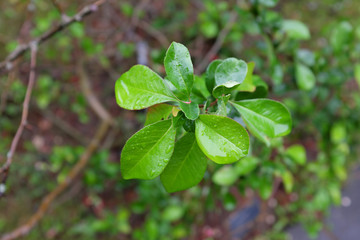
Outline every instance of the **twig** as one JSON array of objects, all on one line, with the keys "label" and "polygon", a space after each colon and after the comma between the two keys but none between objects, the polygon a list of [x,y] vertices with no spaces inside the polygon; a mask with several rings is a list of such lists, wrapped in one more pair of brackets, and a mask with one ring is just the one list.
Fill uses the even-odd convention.
[{"label": "twig", "polygon": [[98,7],[105,3],[108,0],[99,0],[91,4],[86,6],[79,11],[75,16],[67,18],[63,18],[61,22],[56,26],[49,30],[39,37],[33,40],[28,43],[19,45],[13,52],[9,54],[3,62],[0,62],[0,73],[3,71],[8,71],[12,69],[14,65],[12,62],[21,56],[30,49],[32,45],[39,45],[52,37],[72,24],[80,21],[86,16],[96,11]]},{"label": "twig", "polygon": [[106,134],[108,129],[110,125],[108,119],[104,119],[100,125],[94,137],[91,142],[88,146],[85,151],[81,156],[79,161],[77,163],[71,170],[64,181],[59,184],[54,190],[44,197],[37,211],[30,218],[26,223],[17,228],[13,231],[4,235],[0,239],[3,240],[12,240],[28,234],[34,227],[44,216],[54,200],[73,183],[74,179],[78,177],[87,164],[90,158],[95,151]]},{"label": "twig", "polygon": [[202,73],[211,60],[216,54],[220,49],[223,44],[226,37],[229,33],[236,20],[238,15],[236,11],[233,11],[230,16],[230,18],[228,22],[224,28],[222,29],[217,38],[214,44],[209,51],[205,56],[201,62],[196,66],[195,71],[198,74]]},{"label": "twig", "polygon": [[[0,175],[3,175],[0,183],[0,187],[2,184],[2,189],[4,189],[10,167],[11,166],[16,149],[24,128],[26,126],[27,122],[28,113],[32,90],[35,82],[35,71],[37,55],[37,46],[38,45],[35,44],[31,45],[31,58],[30,69],[29,80],[25,97],[23,104],[23,109],[22,114],[21,121],[14,138],[12,141],[10,149],[8,153],[7,154],[7,159],[3,166],[0,169]],[[0,197],[3,195],[4,191],[3,191],[1,192],[0,193]]]},{"label": "twig", "polygon": [[170,42],[167,38],[163,33],[152,26],[152,25],[145,21],[140,21],[137,26],[154,38],[165,48],[168,48],[170,44]]},{"label": "twig", "polygon": [[[23,236],[27,235],[31,230],[44,216],[54,200],[72,184],[76,178],[80,175],[82,171],[86,166],[89,160],[92,155],[100,145],[101,141],[105,138],[107,132],[113,121],[112,117],[107,111],[89,88],[84,91],[85,98],[87,98],[91,108],[97,113],[99,117],[102,121],[97,130],[95,135],[75,166],[71,169],[64,181],[60,183],[54,190],[44,197],[38,209],[35,214],[31,216],[29,220],[24,224],[13,231],[9,233],[2,236],[0,240],[12,240],[17,238]],[[87,81],[87,78],[84,77],[83,81]],[[86,86],[90,88],[90,85]]]}]

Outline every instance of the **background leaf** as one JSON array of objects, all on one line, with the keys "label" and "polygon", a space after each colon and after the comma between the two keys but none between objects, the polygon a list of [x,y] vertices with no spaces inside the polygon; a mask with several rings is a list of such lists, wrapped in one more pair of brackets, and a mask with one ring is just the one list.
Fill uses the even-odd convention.
[{"label": "background leaf", "polygon": [[295,20],[284,20],[282,24],[282,30],[286,33],[289,38],[296,40],[306,40],[310,39],[310,32],[307,26],[303,23],[299,21]]},{"label": "background leaf", "polygon": [[308,91],[315,87],[316,80],[315,76],[311,70],[311,69],[304,65],[299,63],[297,63],[296,66],[296,79],[298,87],[303,90]]}]

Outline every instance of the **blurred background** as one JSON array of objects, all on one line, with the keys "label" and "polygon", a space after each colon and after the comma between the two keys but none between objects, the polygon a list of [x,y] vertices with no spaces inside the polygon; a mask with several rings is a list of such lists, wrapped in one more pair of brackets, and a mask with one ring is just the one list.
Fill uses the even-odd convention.
[{"label": "blurred background", "polygon": [[[109,0],[96,7],[92,5],[93,1],[47,0],[9,0],[0,2],[0,61],[4,60],[19,46],[41,36],[49,30],[73,16],[87,5],[95,12],[68,26],[38,46],[35,83],[30,103],[28,119],[17,148],[6,182],[1,174],[0,221],[0,237],[27,222],[39,207],[44,197],[68,179],[68,175],[81,159],[87,158],[80,175],[50,201],[43,216],[22,239],[144,239],[148,240],[183,239],[253,239],[260,240],[305,239],[356,240],[359,235],[360,208],[353,204],[360,201],[359,190],[360,92],[360,2],[356,0],[241,0],[237,1],[205,0],[182,1],[178,0]],[[291,134],[282,139],[274,139],[269,148],[255,139],[251,139],[252,153],[245,165],[239,162],[232,165],[222,166],[210,163],[202,183],[188,190],[172,194],[166,193],[158,179],[150,181],[123,180],[120,171],[120,152],[126,140],[144,125],[147,110],[127,111],[117,106],[114,94],[114,82],[134,64],[145,64],[164,77],[163,61],[166,50],[172,41],[180,42],[189,48],[196,73],[201,75],[212,60],[219,58],[234,57],[255,62],[255,72],[263,84],[259,84],[253,97],[263,96],[282,101],[289,109],[293,117],[293,129]],[[30,51],[0,69],[0,167],[6,162],[8,152],[20,122],[30,69]],[[94,99],[113,120],[106,133],[96,143],[98,149],[90,151],[88,145],[94,139],[102,121],[89,99]]]}]

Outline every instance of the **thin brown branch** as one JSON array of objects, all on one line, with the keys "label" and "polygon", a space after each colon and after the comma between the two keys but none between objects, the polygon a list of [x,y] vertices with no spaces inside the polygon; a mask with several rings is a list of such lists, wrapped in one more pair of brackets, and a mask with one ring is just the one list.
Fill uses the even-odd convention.
[{"label": "thin brown branch", "polygon": [[236,21],[238,16],[237,12],[233,11],[230,16],[230,18],[226,25],[221,31],[218,36],[214,44],[205,56],[201,62],[197,65],[195,69],[195,73],[198,74],[202,73],[210,62],[212,58],[216,55],[222,46],[224,42],[226,37],[229,33],[232,27]]},{"label": "thin brown branch", "polygon": [[152,26],[152,25],[145,21],[139,21],[137,26],[154,38],[165,48],[168,48],[170,44],[170,42],[167,38],[163,33]]},{"label": "thin brown branch", "polygon": [[91,86],[88,74],[87,73],[82,60],[81,60],[79,61],[78,62],[77,71],[80,78],[81,88],[90,106],[98,116],[100,118],[104,120],[108,120],[110,124],[114,123],[111,115],[101,103],[93,92]]},{"label": "thin brown branch", "polygon": [[[35,82],[35,73],[37,54],[37,46],[38,45],[35,44],[31,45],[31,56],[30,71],[28,84],[26,93],[25,98],[23,104],[23,109],[22,114],[21,121],[14,138],[13,138],[9,152],[7,154],[7,159],[3,166],[0,169],[0,177],[2,174],[2,178],[0,183],[3,187],[2,186],[3,190],[6,182],[10,167],[12,163],[15,152],[21,136],[24,129],[27,123],[28,114],[30,101],[33,87]],[[0,198],[3,194],[3,192],[0,192]]]},{"label": "thin brown branch", "polygon": [[64,181],[59,184],[54,190],[44,197],[37,211],[30,218],[26,223],[17,228],[13,231],[2,236],[0,240],[11,240],[27,235],[38,223],[44,216],[54,200],[71,185],[74,181],[80,174],[87,164],[89,160],[92,155],[96,150],[100,144],[100,143],[106,134],[110,125],[108,119],[104,119],[98,128],[95,135],[83,154],[81,155],[80,159],[77,163],[71,170]]},{"label": "thin brown branch", "polygon": [[12,69],[14,65],[12,62],[21,56],[30,49],[32,45],[39,45],[52,37],[72,24],[76,22],[82,21],[83,18],[92,13],[96,11],[98,7],[105,3],[108,0],[99,0],[84,7],[76,14],[72,17],[62,19],[61,23],[49,30],[39,37],[33,40],[28,43],[19,45],[13,52],[8,55],[4,61],[0,62],[0,73],[3,71],[8,71]]}]

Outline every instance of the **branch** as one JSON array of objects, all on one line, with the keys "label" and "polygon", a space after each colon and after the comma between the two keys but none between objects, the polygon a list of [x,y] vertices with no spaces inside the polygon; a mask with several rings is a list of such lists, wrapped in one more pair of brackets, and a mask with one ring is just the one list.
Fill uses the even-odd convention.
[{"label": "branch", "polygon": [[195,71],[198,74],[202,73],[211,60],[217,53],[220,49],[223,44],[226,37],[228,35],[238,16],[236,11],[233,11],[230,16],[230,18],[228,22],[224,28],[222,29],[217,38],[214,44],[209,51],[205,56],[201,62],[196,66]]},{"label": "branch", "polygon": [[30,218],[27,222],[13,231],[2,236],[0,240],[12,240],[28,234],[37,224],[44,216],[54,200],[63,192],[67,189],[80,174],[87,164],[90,158],[97,148],[107,132],[110,125],[108,119],[104,119],[98,128],[96,133],[91,142],[88,146],[85,151],[81,156],[79,161],[77,163],[71,170],[64,181],[59,184],[54,190],[44,197],[37,211]]},{"label": "branch", "polygon": [[3,175],[2,179],[0,183],[0,189],[4,189],[0,192],[0,197],[2,196],[5,191],[5,184],[8,176],[9,170],[13,160],[13,156],[16,150],[19,141],[25,126],[26,126],[27,122],[28,113],[29,109],[29,105],[31,97],[32,90],[35,82],[35,73],[37,54],[37,46],[38,45],[35,44],[31,45],[31,58],[30,69],[29,80],[25,97],[23,104],[23,109],[22,114],[21,121],[14,138],[12,141],[10,149],[8,153],[7,154],[7,159],[3,166],[0,169],[0,176]]},{"label": "branch", "polygon": [[85,17],[90,14],[96,11],[98,7],[105,3],[108,0],[99,0],[91,4],[86,6],[79,11],[75,16],[66,18],[62,18],[61,23],[49,30],[39,37],[33,40],[28,43],[19,45],[13,52],[8,55],[4,61],[0,62],[0,73],[3,71],[7,71],[11,70],[14,66],[13,61],[21,56],[30,49],[32,45],[39,45],[52,37],[72,24],[80,21]]}]

